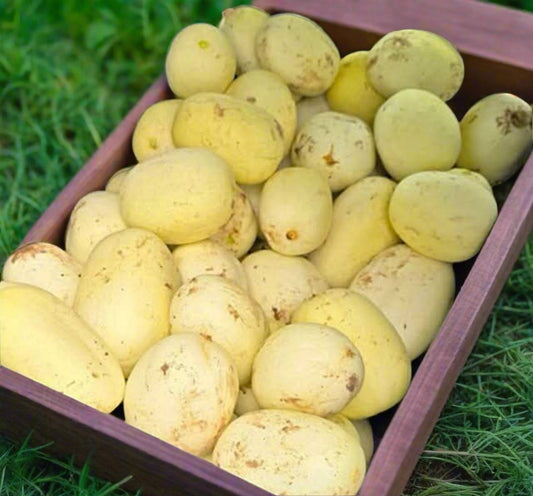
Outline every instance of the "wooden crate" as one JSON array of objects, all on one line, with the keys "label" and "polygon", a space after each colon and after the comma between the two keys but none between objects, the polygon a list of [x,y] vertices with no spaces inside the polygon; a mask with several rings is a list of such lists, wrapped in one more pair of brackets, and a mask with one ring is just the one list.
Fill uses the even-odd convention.
[{"label": "wooden crate", "polygon": [[[474,261],[458,267],[459,283],[457,298],[431,347],[419,363],[410,388],[400,406],[375,419],[374,426],[379,443],[359,496],[398,496],[407,482],[428,437],[455,382],[533,226],[533,158],[530,158],[508,195],[485,245]],[[494,92],[513,92],[527,101],[533,102],[533,45],[528,41],[533,34],[533,15],[470,0],[308,0],[257,0],[254,4],[271,12],[294,11],[315,19],[326,29],[343,54],[369,48],[383,33],[400,28],[419,28],[436,32],[450,40],[463,53],[466,69],[465,81],[460,93],[450,104],[459,115],[477,99]],[[114,482],[131,475],[127,488],[143,488],[143,495],[215,495],[256,496],[270,494],[199,459],[126,424],[117,416],[104,414],[0,366],[0,431],[15,439],[22,439],[32,432],[32,443],[52,442],[51,451],[73,455],[80,464],[90,455],[93,472]],[[69,213],[79,198],[90,191],[103,188],[109,177],[119,168],[132,163],[131,135],[138,117],[151,104],[170,95],[164,78],[159,78],[82,169],[65,188],[28,233],[23,242],[41,240],[61,244]]]}]

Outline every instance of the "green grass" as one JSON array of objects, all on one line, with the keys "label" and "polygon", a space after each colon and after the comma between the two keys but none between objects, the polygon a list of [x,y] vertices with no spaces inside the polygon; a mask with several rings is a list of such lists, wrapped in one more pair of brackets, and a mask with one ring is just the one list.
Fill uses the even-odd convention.
[{"label": "green grass", "polygon": [[[9,1],[0,0],[0,30],[2,42],[0,52],[0,266],[32,224],[70,178],[83,164],[163,68],[164,55],[170,39],[184,25],[198,20],[216,22],[220,12],[232,1],[100,0],[93,2],[39,0]],[[533,494],[533,424],[530,419],[533,403],[533,239],[522,254],[448,402],[406,490],[405,495],[526,496]],[[93,496],[124,495],[124,490],[90,476],[90,462],[77,469],[68,458],[53,458],[42,450],[0,438],[0,495]],[[516,0],[513,6],[533,9],[532,1]]]}]

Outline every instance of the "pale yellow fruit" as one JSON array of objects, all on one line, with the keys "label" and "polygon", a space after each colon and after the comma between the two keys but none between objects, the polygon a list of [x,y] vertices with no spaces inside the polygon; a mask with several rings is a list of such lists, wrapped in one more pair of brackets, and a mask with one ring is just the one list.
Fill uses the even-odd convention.
[{"label": "pale yellow fruit", "polygon": [[359,118],[335,112],[324,112],[315,115],[306,121],[298,133],[293,143],[291,155],[293,165],[319,170],[328,180],[329,185],[333,193],[342,190],[371,173],[375,167],[376,159],[376,154],[372,132],[366,123]]},{"label": "pale yellow fruit", "polygon": [[302,255],[310,252],[322,244],[328,234],[331,225],[333,204],[331,192],[327,181],[320,171],[301,167],[289,167],[279,171],[266,181],[262,191],[259,209],[259,221],[261,230],[270,247],[279,253],[286,255]]},{"label": "pale yellow fruit", "polygon": [[356,438],[331,421],[312,415],[300,412],[284,410],[258,410],[239,417],[226,428],[217,443],[213,452],[213,462],[223,469],[275,494],[294,495],[340,495],[355,494],[362,484],[366,469],[363,451]]},{"label": "pale yellow fruit", "polygon": [[360,444],[360,439],[359,434],[352,421],[345,416],[339,413],[335,414],[327,417],[327,419],[333,422],[341,427],[348,433],[357,439]]},{"label": "pale yellow fruit", "polygon": [[221,30],[209,24],[200,23],[190,25],[184,28],[175,36],[170,45],[166,56],[165,71],[169,86],[175,95],[184,98],[200,92],[214,92],[223,93],[234,78],[237,63],[235,52],[229,40]]},{"label": "pale yellow fruit", "polygon": [[170,315],[171,333],[194,332],[222,346],[232,358],[237,368],[240,384],[244,385],[249,382],[254,358],[267,336],[265,317],[261,308],[246,292],[231,281],[220,276],[212,275],[200,275],[181,286],[173,296],[170,307]]},{"label": "pale yellow fruit", "polygon": [[349,418],[358,419],[370,417],[388,409],[398,403],[406,393],[411,377],[411,364],[404,345],[399,335],[380,310],[365,297],[347,289],[330,289],[306,301],[293,313],[291,321],[295,323],[312,322],[334,327],[346,335],[360,352],[364,366],[364,381],[359,392],[341,412]]},{"label": "pale yellow fruit", "polygon": [[313,97],[303,98],[298,102],[296,107],[297,111],[297,127],[296,131],[298,132],[309,119],[318,113],[330,111],[332,110],[327,101],[325,94],[323,94]]},{"label": "pale yellow fruit", "polygon": [[119,405],[123,398],[125,382],[118,361],[101,339],[70,307],[49,292],[39,288],[23,284],[14,284],[0,289],[0,354],[2,366],[17,372],[66,395],[104,412],[109,413]]},{"label": "pale yellow fruit", "polygon": [[364,120],[370,127],[374,121],[374,117],[378,109],[385,100],[373,87],[368,78],[366,66],[368,57],[368,51],[359,51],[348,54],[341,59],[338,73],[333,83],[326,93],[327,100],[332,110],[355,116]]},{"label": "pale yellow fruit", "polygon": [[266,110],[269,114],[273,116],[280,125],[283,133],[284,147],[284,153],[288,153],[295,134],[297,117],[296,106],[289,89],[280,76],[272,72],[258,69],[246,73],[240,76],[232,82],[226,92],[227,94],[241,99]]},{"label": "pale yellow fruit", "polygon": [[132,228],[110,235],[96,246],[83,268],[74,305],[76,311],[101,337],[119,360],[125,375],[128,376],[137,360],[151,345],[168,335],[170,326],[169,321],[169,311],[171,298],[180,283],[179,276],[170,252],[163,242],[151,232]]},{"label": "pale yellow fruit", "polygon": [[257,184],[248,184],[250,185],[242,184],[238,186],[243,190],[247,197],[257,220],[259,217],[259,207],[261,194],[264,183]]},{"label": "pale yellow fruit", "polygon": [[235,97],[210,93],[202,93],[186,99],[178,110],[173,129],[173,137],[175,145],[181,147],[201,147],[209,149],[224,159],[233,170],[237,183],[250,184],[263,182],[275,171],[283,156],[284,150],[283,132],[279,123],[264,109]]},{"label": "pale yellow fruit", "polygon": [[237,416],[241,416],[248,412],[255,411],[261,409],[253,393],[251,386],[241,386],[239,390],[239,394],[237,400],[235,408],[235,413]]},{"label": "pale yellow fruit", "polygon": [[456,175],[469,179],[475,182],[486,189],[487,191],[492,192],[492,188],[488,180],[484,176],[479,173],[467,169],[455,167],[448,171],[449,174]]},{"label": "pale yellow fruit", "polygon": [[374,450],[374,441],[372,427],[368,419],[362,419],[356,420],[352,419],[351,422],[358,434],[360,441],[362,447],[364,452],[367,465],[369,464],[373,454]]},{"label": "pale yellow fruit", "polygon": [[436,335],[453,301],[455,293],[455,279],[452,265],[425,257],[414,251],[406,245],[400,244],[384,250],[371,260],[356,276],[351,284],[349,289],[364,295],[378,307],[393,325],[404,342],[409,357],[412,361],[426,350]]},{"label": "pale yellow fruit", "polygon": [[24,283],[41,288],[53,294],[68,305],[72,306],[81,273],[81,264],[62,249],[52,244],[43,242],[35,242],[20,247],[11,254],[6,261],[2,273],[2,280],[9,282]]},{"label": "pale yellow fruit", "polygon": [[119,193],[125,178],[128,173],[134,166],[127,166],[129,167],[124,167],[115,172],[108,181],[105,188],[106,191],[112,193]]},{"label": "pale yellow fruit", "polygon": [[172,251],[172,254],[183,283],[187,282],[199,275],[219,275],[227,278],[235,283],[243,289],[247,291],[247,280],[242,265],[236,257],[231,251],[220,244],[211,240],[206,240],[198,242],[179,246]]},{"label": "pale yellow fruit", "polygon": [[70,216],[65,235],[65,249],[74,259],[83,264],[97,243],[110,234],[121,231],[127,227],[120,211],[120,203],[118,194],[105,191],[94,191],[81,198],[76,204]]},{"label": "pale yellow fruit", "polygon": [[224,160],[208,150],[195,148],[181,148],[167,152],[137,166],[129,172],[120,192],[120,209],[125,222],[131,227],[143,228],[155,232],[166,244],[178,244],[189,243],[205,239],[215,233],[230,218],[234,186],[233,174]]},{"label": "pale yellow fruit", "polygon": [[324,30],[312,20],[293,13],[284,13],[271,16],[265,22],[256,37],[256,55],[262,68],[279,74],[292,91],[303,96],[316,96],[326,91],[332,83],[337,73],[340,59],[339,53],[334,43]]},{"label": "pale yellow fruit", "polygon": [[390,200],[390,220],[394,229],[403,241],[414,250],[428,257],[445,262],[455,263],[469,259],[478,253],[497,216],[497,205],[493,194],[476,181],[461,175],[437,171],[428,171],[411,175],[399,183]]},{"label": "pale yellow fruit", "polygon": [[246,254],[252,246],[256,238],[258,231],[258,223],[251,204],[243,190],[237,186],[234,190],[232,205],[232,212],[228,221],[215,233],[209,238],[222,245],[234,253],[236,257],[240,258]]},{"label": "pale yellow fruit", "polygon": [[389,203],[396,184],[387,178],[377,176],[364,178],[346,189],[336,198],[333,208],[333,217],[330,231],[323,245],[309,255],[309,259],[318,269],[331,287],[347,287],[353,279],[356,273],[381,251],[388,247],[398,243],[399,239],[392,227],[389,220]]},{"label": "pale yellow fruit", "polygon": [[492,186],[503,182],[515,174],[524,164],[529,156],[533,144],[531,135],[532,121],[532,108],[528,103],[514,95],[506,93],[500,93],[487,96],[479,101],[467,111],[460,123],[462,139],[461,152],[457,161],[459,167],[465,168],[480,173],[488,180]]},{"label": "pale yellow fruit", "polygon": [[271,332],[289,323],[293,311],[305,300],[328,289],[327,282],[313,264],[303,257],[285,256],[270,250],[260,250],[249,255],[243,259],[242,264],[247,277],[250,295],[259,303],[265,314]]},{"label": "pale yellow fruit", "polygon": [[181,102],[179,99],[171,99],[157,102],[146,109],[138,121],[135,128],[132,138],[132,144],[133,152],[138,162],[144,161],[161,153],[171,150],[175,148],[172,137],[172,127],[175,116]]},{"label": "pale yellow fruit", "polygon": [[367,61],[367,71],[370,82],[377,91],[387,98],[397,92],[407,88],[416,88],[429,91],[445,101],[449,100],[460,89],[464,76],[464,65],[461,55],[448,40],[432,32],[414,29],[405,29],[390,32],[381,38],[370,50]]},{"label": "pale yellow fruit", "polygon": [[212,450],[216,441],[231,419],[238,392],[238,380],[236,368],[230,357],[220,346],[197,334],[181,333],[166,338],[156,343],[140,358],[127,382],[124,403],[125,418],[126,422],[196,456],[207,456]]},{"label": "pale yellow fruit", "polygon": [[379,108],[374,121],[374,135],[377,149],[386,171],[397,181],[411,174],[426,170],[450,170],[456,162],[461,148],[461,133],[457,119],[448,105],[430,92],[417,89],[407,89],[397,93],[391,97]]},{"label": "pale yellow fruit", "polygon": [[338,330],[328,326],[310,323],[301,323],[284,326],[268,338],[257,354],[253,363],[252,388],[259,405],[263,408],[274,408],[296,410],[324,417],[340,412],[359,391],[364,378],[364,369],[362,360],[358,350],[348,338]]},{"label": "pale yellow fruit", "polygon": [[267,12],[252,6],[241,5],[234,8],[225,9],[222,14],[222,18],[219,24],[219,28],[226,34],[234,49],[237,61],[237,74],[244,73],[255,69],[259,69],[259,63],[257,60],[255,52],[255,37],[269,16]]}]

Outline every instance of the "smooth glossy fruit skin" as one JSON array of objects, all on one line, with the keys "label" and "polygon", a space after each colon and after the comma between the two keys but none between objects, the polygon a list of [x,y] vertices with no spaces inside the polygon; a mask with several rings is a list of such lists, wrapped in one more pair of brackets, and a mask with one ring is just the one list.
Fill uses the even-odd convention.
[{"label": "smooth glossy fruit skin", "polygon": [[366,66],[367,67],[368,51],[358,51],[349,54],[341,59],[338,73],[333,83],[328,90],[326,94],[327,100],[332,110],[358,117],[364,120],[368,125],[372,126],[376,112],[381,105],[386,99],[374,89],[368,78]]},{"label": "smooth glossy fruit skin", "polygon": [[185,98],[200,92],[224,92],[233,79],[236,71],[237,62],[235,52],[230,42],[224,33],[218,28],[208,24],[200,23],[190,25],[182,29],[171,42],[167,54],[165,64],[165,71],[168,83],[173,93],[178,97]]},{"label": "smooth glossy fruit skin", "polygon": [[402,240],[414,250],[430,258],[451,263],[465,261],[477,254],[485,240],[497,216],[497,206],[493,193],[477,181],[473,180],[469,177],[449,172],[433,171],[425,171],[407,177],[398,184],[391,198],[389,210],[391,224]]},{"label": "smooth glossy fruit skin", "polygon": [[367,69],[368,77],[373,87],[382,95],[387,98],[399,91],[410,88],[422,89],[431,92],[444,101],[449,100],[460,89],[464,76],[464,65],[461,55],[449,41],[434,33],[426,31],[413,29],[405,29],[390,32],[381,38],[370,50],[367,61]]},{"label": "smooth glossy fruit skin", "polygon": [[304,255],[314,250],[324,242],[331,226],[333,205],[332,197],[327,180],[322,173],[316,170],[302,167],[288,167],[277,172],[267,180],[263,188],[259,208],[259,220],[261,230],[270,247],[275,251],[284,255]]},{"label": "smooth glossy fruit skin", "polygon": [[392,178],[398,181],[411,174],[426,170],[449,170],[455,165],[461,149],[461,135],[459,123],[448,105],[431,93],[424,90],[414,89],[406,89],[396,93],[379,108],[374,121],[374,134],[377,150],[385,168]]},{"label": "smooth glossy fruit skin", "polygon": [[472,106],[464,116],[460,123],[462,139],[461,151],[457,161],[458,166],[481,174],[493,185],[500,184],[515,174],[525,163],[530,154],[533,143],[532,138],[532,108],[528,103],[516,96],[508,93],[499,93],[485,97]]},{"label": "smooth glossy fruit skin", "polygon": [[264,24],[256,37],[256,54],[262,68],[266,69],[279,74],[293,92],[305,96],[316,96],[326,91],[332,83],[337,73],[340,59],[339,52],[332,40],[322,28],[312,20],[293,13],[284,13],[271,16]]}]

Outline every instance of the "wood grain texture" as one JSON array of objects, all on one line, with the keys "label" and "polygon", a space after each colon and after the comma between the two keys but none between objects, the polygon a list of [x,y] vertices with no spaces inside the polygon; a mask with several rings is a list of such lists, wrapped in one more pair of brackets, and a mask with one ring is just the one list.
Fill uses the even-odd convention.
[{"label": "wood grain texture", "polygon": [[33,226],[22,241],[20,245],[37,241],[45,241],[63,246],[63,235],[70,213],[78,200],[86,194],[92,191],[104,188],[107,181],[119,168],[129,165],[133,157],[131,149],[131,136],[138,120],[146,108],[158,101],[171,96],[165,77],[162,76],[156,81],[152,85],[88,161],[59,194]]},{"label": "wood grain texture", "polygon": [[[408,393],[396,411],[386,412],[381,418],[391,421],[378,447],[359,496],[398,496],[404,487],[449,394],[533,225],[533,161],[531,157],[515,184],[490,235],[467,276],[439,334],[421,362]],[[533,101],[533,45],[524,42],[533,34],[533,16],[527,14],[469,0],[338,0],[327,2],[320,0],[257,0],[254,4],[271,11],[296,11],[317,20],[331,36],[343,54],[370,47],[383,34],[391,30],[409,27],[431,30],[445,36],[462,51],[467,74],[460,95],[450,103],[459,115],[477,99],[494,92],[507,91],[515,93],[528,101]],[[202,461],[127,425],[118,418],[100,413],[0,366],[0,429],[6,434],[21,440],[34,429],[33,443],[54,441],[53,449],[59,453],[75,454],[78,462],[84,462],[88,454],[92,454],[91,466],[96,474],[114,481],[131,474],[130,489],[144,488],[143,495],[258,495],[269,494]],[[132,158],[130,142],[135,123],[144,110],[154,102],[170,96],[165,80],[161,77],[149,90],[82,169],[66,187],[25,237],[24,242],[40,240],[61,243],[68,215],[79,198],[90,191],[103,187],[110,176]]]},{"label": "wood grain texture", "polygon": [[57,453],[73,454],[77,463],[82,464],[91,455],[91,466],[99,476],[112,481],[118,481],[125,477],[133,476],[125,487],[135,490],[142,488],[144,496],[200,496],[266,496],[270,494],[222,470],[210,463],[178,449],[127,424],[114,416],[102,413],[5,368],[0,366],[0,431],[16,439],[23,439],[32,431],[31,444],[41,444],[53,441],[52,450]]}]

